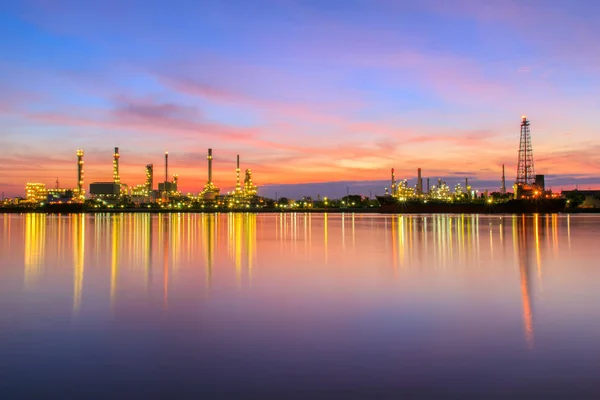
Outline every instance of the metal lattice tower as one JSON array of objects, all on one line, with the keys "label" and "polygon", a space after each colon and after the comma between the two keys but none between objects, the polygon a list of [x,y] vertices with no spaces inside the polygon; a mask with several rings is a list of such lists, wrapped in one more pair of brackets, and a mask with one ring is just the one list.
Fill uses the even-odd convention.
[{"label": "metal lattice tower", "polygon": [[530,124],[526,116],[523,115],[521,125],[520,138],[519,155],[517,173],[516,184],[523,185],[533,185],[535,181],[535,175],[532,144],[531,141]]}]

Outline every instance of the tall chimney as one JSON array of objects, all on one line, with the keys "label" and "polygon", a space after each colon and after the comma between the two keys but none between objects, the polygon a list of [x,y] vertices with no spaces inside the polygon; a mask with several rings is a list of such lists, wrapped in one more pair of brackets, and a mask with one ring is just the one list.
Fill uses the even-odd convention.
[{"label": "tall chimney", "polygon": [[164,179],[165,185],[165,191],[167,185],[166,185],[168,181],[168,153],[166,150],[165,155],[165,181]]},{"label": "tall chimney", "polygon": [[391,193],[392,195],[396,195],[397,191],[396,188],[395,171],[393,167],[391,170]]},{"label": "tall chimney", "polygon": [[119,165],[119,159],[120,157],[119,152],[119,148],[115,146],[114,150],[113,161],[113,180],[115,184],[120,184]]},{"label": "tall chimney", "polygon": [[421,168],[418,168],[417,187],[417,192],[418,194],[422,194],[423,192],[422,177]]},{"label": "tall chimney", "polygon": [[502,185],[501,190],[502,194],[506,194],[506,189],[505,172],[505,166],[503,163],[502,168]]},{"label": "tall chimney", "polygon": [[429,195],[430,191],[430,178],[427,178],[427,192]]},{"label": "tall chimney", "polygon": [[241,189],[240,180],[240,157],[238,153],[237,158],[236,177],[236,190],[238,193]]},{"label": "tall chimney", "polygon": [[208,163],[208,182],[211,183],[212,183],[212,157],[213,159],[212,153],[212,149],[209,148],[208,151],[208,157],[207,155]]}]

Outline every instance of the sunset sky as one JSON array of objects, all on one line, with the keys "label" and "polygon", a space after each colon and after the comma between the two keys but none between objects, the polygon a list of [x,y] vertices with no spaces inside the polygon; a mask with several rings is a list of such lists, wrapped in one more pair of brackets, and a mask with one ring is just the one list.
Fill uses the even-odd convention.
[{"label": "sunset sky", "polygon": [[548,174],[547,182],[556,187],[600,187],[600,5],[595,1],[344,0],[196,1],[4,1],[0,9],[0,189],[7,195],[23,195],[26,181],[76,186],[76,149],[85,150],[85,184],[112,179],[112,153],[115,145],[121,148],[121,180],[131,186],[143,183],[146,163],[155,163],[155,184],[163,175],[163,153],[169,151],[171,173],[178,173],[182,191],[199,192],[206,181],[206,148],[214,148],[215,183],[225,192],[235,184],[235,155],[241,154],[242,169],[251,168],[260,194],[337,195],[348,186],[383,192],[384,181],[394,166],[398,178],[414,179],[418,166],[426,177],[464,180],[465,175],[481,189],[500,187],[501,164],[505,163],[509,185],[515,177],[521,115],[529,116],[537,172]]}]

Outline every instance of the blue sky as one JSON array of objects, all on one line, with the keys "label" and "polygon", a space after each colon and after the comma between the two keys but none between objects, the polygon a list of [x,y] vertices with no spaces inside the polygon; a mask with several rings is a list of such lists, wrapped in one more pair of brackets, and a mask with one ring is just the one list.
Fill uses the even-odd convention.
[{"label": "blue sky", "polygon": [[52,184],[58,176],[62,184],[75,186],[75,151],[81,147],[86,153],[86,183],[111,179],[111,149],[121,147],[122,179],[131,185],[142,183],[146,163],[161,164],[164,151],[169,150],[172,171],[179,174],[183,190],[197,193],[206,181],[205,153],[208,147],[215,149],[215,183],[226,191],[235,184],[235,154],[241,154],[243,168],[251,168],[263,195],[272,195],[276,187],[312,195],[323,186],[310,183],[357,181],[357,190],[386,179],[393,166],[399,178],[413,178],[419,166],[427,176],[447,178],[464,171],[484,189],[497,189],[502,164],[506,164],[508,182],[515,178],[520,115],[530,118],[537,171],[551,175],[556,187],[572,187],[575,183],[593,186],[600,173],[599,104],[600,80],[600,29],[595,20],[600,7],[595,1],[282,1],[119,1],[100,2],[34,1],[6,2],[0,8],[0,22],[5,40],[0,41],[0,157],[0,189],[11,195],[20,195],[27,180]]}]

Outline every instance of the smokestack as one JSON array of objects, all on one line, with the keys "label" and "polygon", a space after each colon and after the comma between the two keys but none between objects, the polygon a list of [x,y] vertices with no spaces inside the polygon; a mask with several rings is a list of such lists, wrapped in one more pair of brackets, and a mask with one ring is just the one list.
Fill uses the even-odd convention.
[{"label": "smokestack", "polygon": [[236,190],[238,193],[241,189],[240,180],[240,157],[238,153],[237,158],[236,177]]},{"label": "smokestack", "polygon": [[427,178],[427,192],[429,195],[430,191],[430,178]]},{"label": "smokestack", "polygon": [[505,172],[505,166],[503,163],[502,168],[502,185],[501,190],[502,194],[506,194],[506,189]]},{"label": "smokestack", "polygon": [[119,159],[120,157],[119,152],[119,148],[115,146],[114,150],[113,161],[113,179],[115,184],[120,184],[119,165]]},{"label": "smokestack", "polygon": [[423,192],[422,177],[421,168],[418,168],[417,187],[417,192],[418,194],[422,194]]},{"label": "smokestack", "polygon": [[396,187],[395,172],[393,167],[391,170],[391,191],[392,195],[395,195],[396,193]]},{"label": "smokestack", "polygon": [[77,181],[77,195],[79,199],[83,199],[84,197],[84,192],[83,188],[84,182],[84,172],[83,167],[84,163],[83,158],[84,154],[83,150],[78,149],[80,150],[77,150],[77,157],[78,161],[77,172],[78,176]]},{"label": "smokestack", "polygon": [[165,185],[165,189],[166,191],[166,184],[168,181],[168,153],[166,150],[165,155],[165,181],[164,179]]},{"label": "smokestack", "polygon": [[212,153],[212,149],[209,148],[208,151],[208,157],[207,155],[208,163],[208,182],[211,183],[212,183],[212,157],[213,159]]}]

